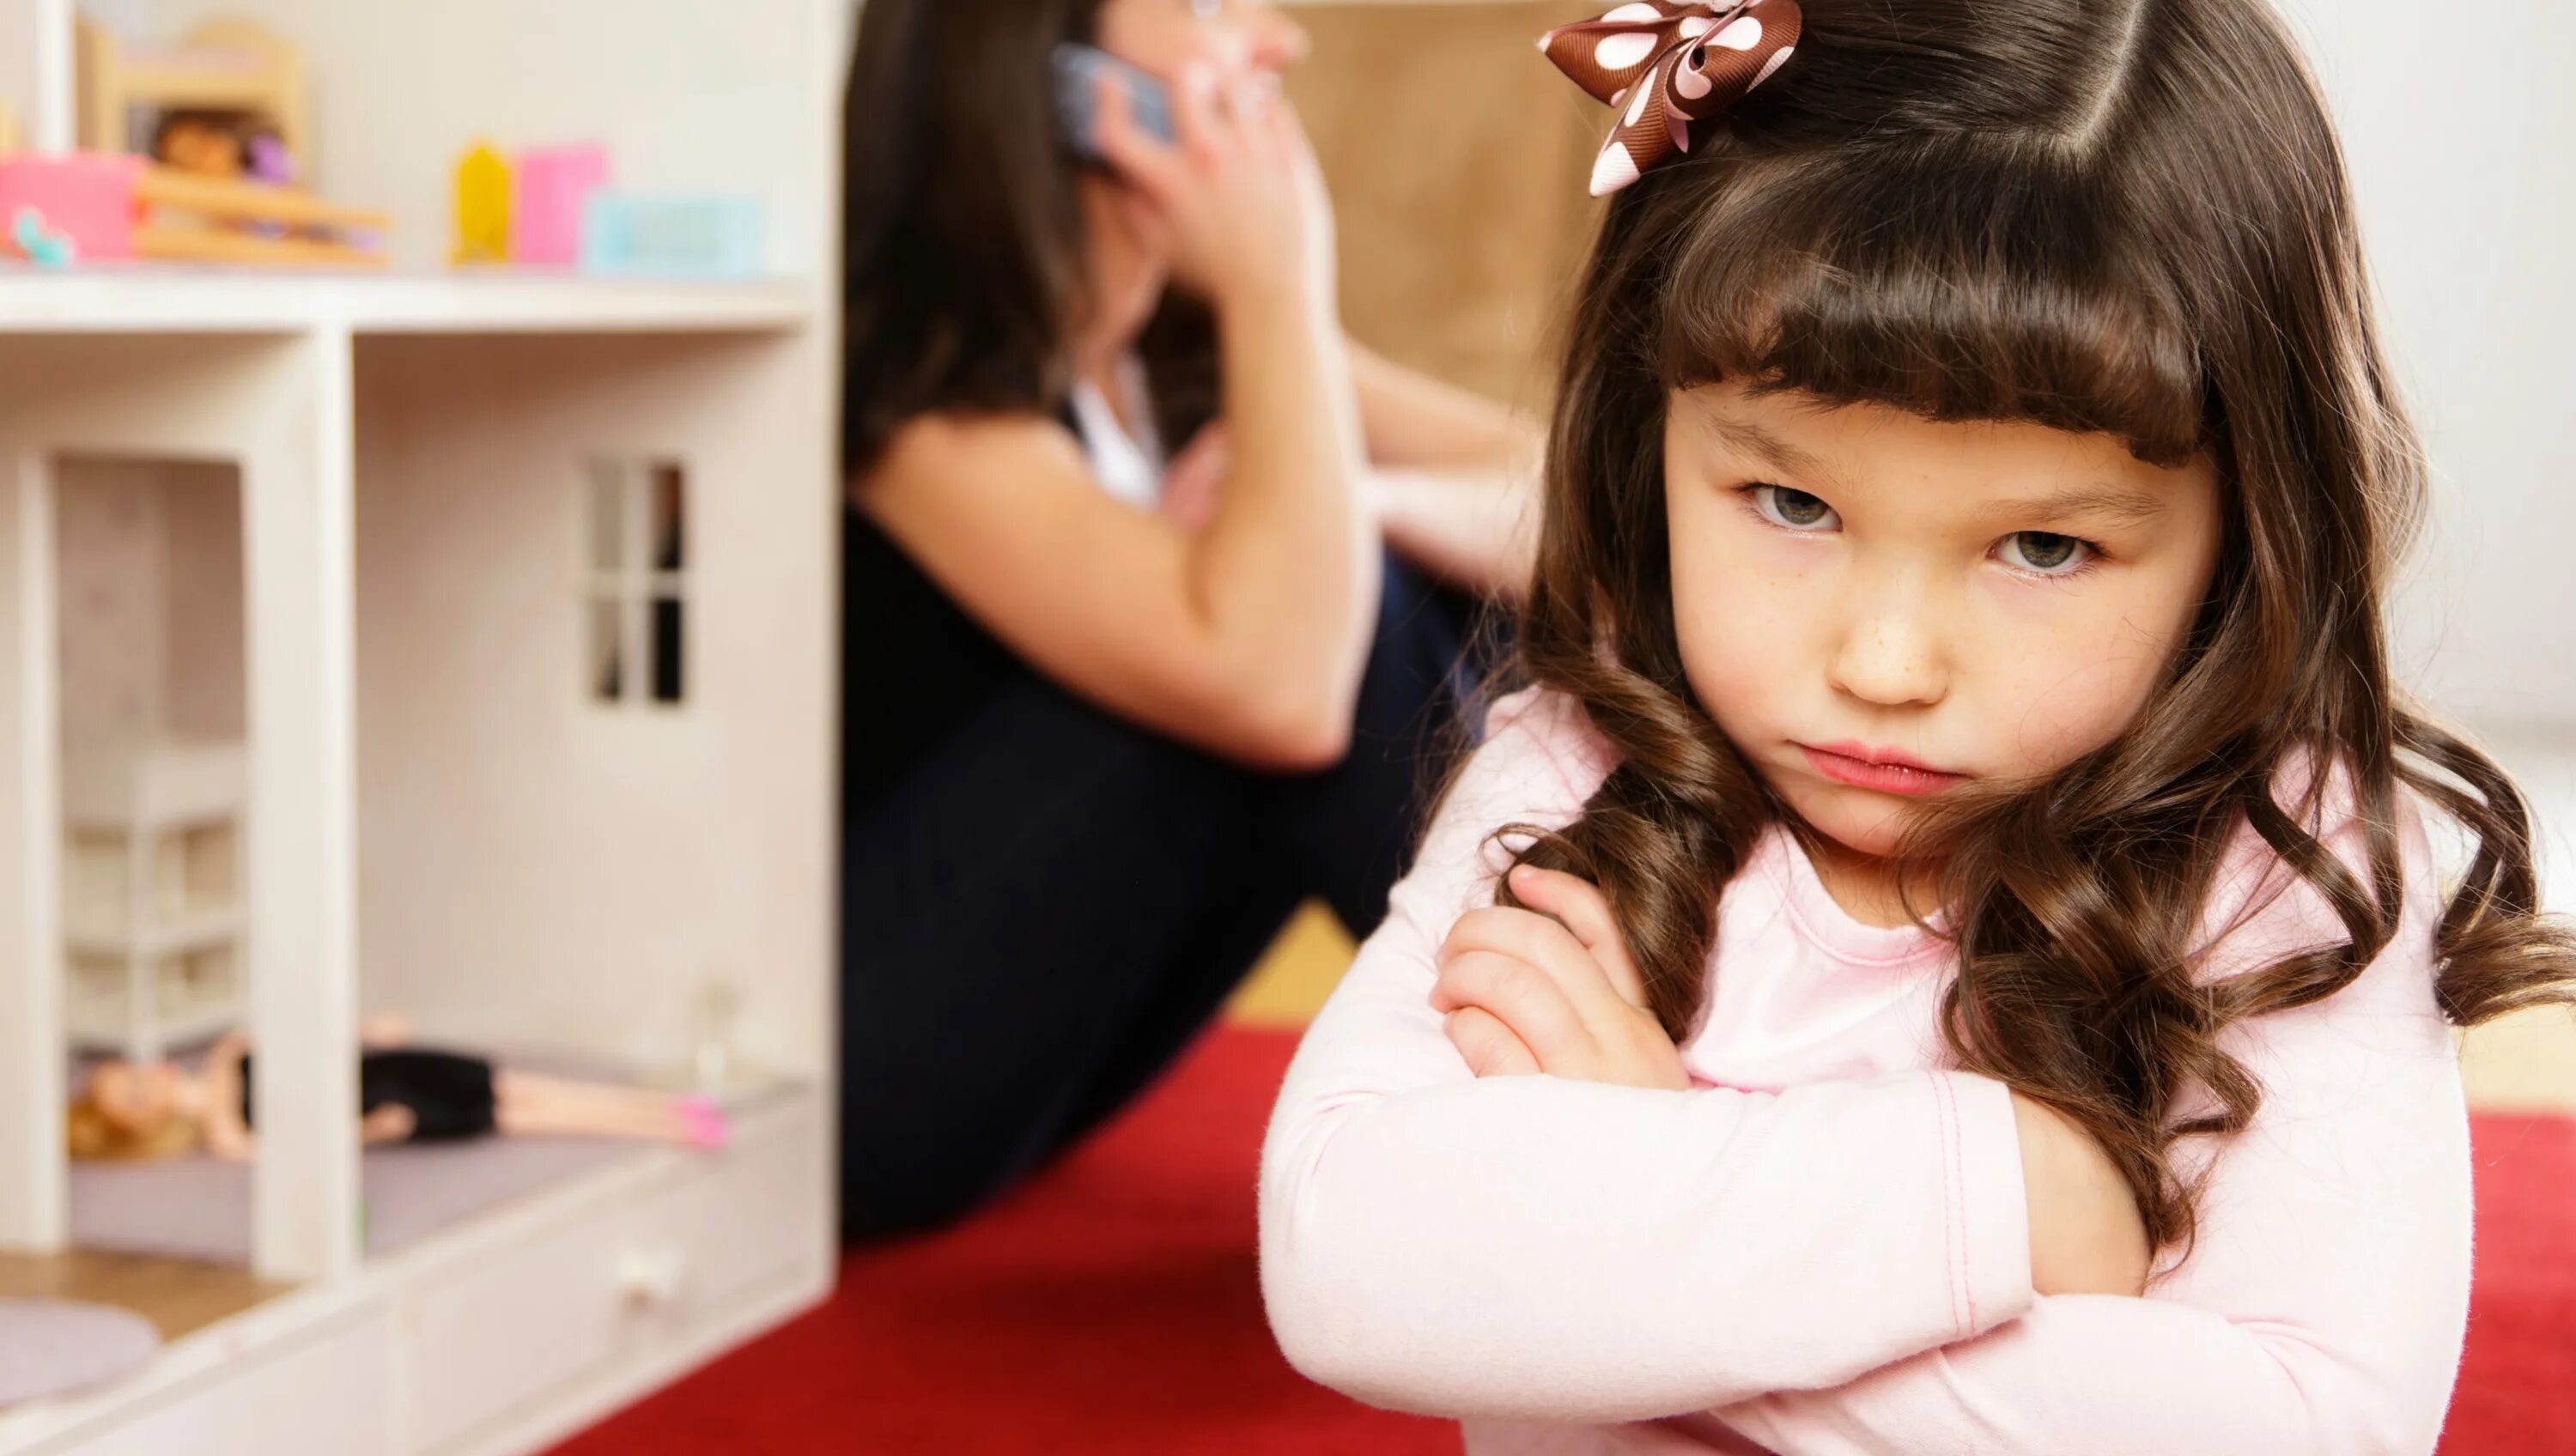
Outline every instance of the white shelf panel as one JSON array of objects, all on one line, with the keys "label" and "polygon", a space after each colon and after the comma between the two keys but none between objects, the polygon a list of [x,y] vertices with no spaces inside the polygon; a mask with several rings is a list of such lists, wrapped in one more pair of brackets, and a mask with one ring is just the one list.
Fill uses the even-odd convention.
[{"label": "white shelf panel", "polygon": [[[247,1023],[247,1003],[190,1008],[156,1017],[151,1025],[163,1048],[185,1047],[221,1036]],[[92,1048],[125,1046],[133,1029],[121,1003],[74,1003],[66,1011],[66,1031],[75,1043]]]},{"label": "white shelf panel", "polygon": [[215,334],[295,333],[319,326],[342,326],[357,334],[427,334],[691,332],[783,332],[805,327],[818,314],[811,289],[794,279],[712,282],[599,279],[571,275],[487,274],[353,275],[134,266],[55,272],[0,264],[0,335],[72,333]]},{"label": "white shelf panel", "polygon": [[77,954],[101,957],[120,957],[137,952],[151,959],[229,945],[242,937],[244,920],[238,907],[223,906],[188,912],[162,923],[136,928],[75,922],[66,936],[70,950]]}]

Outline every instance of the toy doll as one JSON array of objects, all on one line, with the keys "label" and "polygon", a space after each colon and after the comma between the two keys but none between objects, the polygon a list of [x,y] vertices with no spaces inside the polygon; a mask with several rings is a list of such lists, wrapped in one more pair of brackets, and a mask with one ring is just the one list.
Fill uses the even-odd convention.
[{"label": "toy doll", "polygon": [[[714,1149],[728,1141],[728,1119],[712,1100],[501,1069],[482,1057],[409,1045],[408,1028],[397,1018],[375,1018],[361,1026],[360,1093],[363,1143],[454,1142],[495,1134],[618,1137],[677,1142]],[[200,1145],[218,1159],[245,1160],[252,1154],[255,1059],[247,1038],[234,1032],[215,1042],[198,1070],[167,1062],[108,1061],[95,1067],[68,1112],[70,1146],[74,1157],[130,1159],[172,1156]]]}]

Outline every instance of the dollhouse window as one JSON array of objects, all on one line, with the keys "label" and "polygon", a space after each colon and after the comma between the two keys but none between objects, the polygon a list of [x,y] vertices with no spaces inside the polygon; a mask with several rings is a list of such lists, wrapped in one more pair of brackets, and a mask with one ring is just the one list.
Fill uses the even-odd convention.
[{"label": "dollhouse window", "polygon": [[601,458],[591,462],[586,513],[588,591],[585,604],[586,688],[595,702],[613,705],[650,704],[669,706],[684,702],[688,560],[686,471],[676,461]]}]

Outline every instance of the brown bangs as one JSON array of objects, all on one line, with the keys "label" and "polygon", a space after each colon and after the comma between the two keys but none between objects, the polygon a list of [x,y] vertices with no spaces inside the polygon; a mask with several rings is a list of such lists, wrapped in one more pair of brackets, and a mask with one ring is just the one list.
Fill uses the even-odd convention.
[{"label": "brown bangs", "polygon": [[1826,157],[1735,159],[1713,156],[1700,164],[1743,168],[1731,185],[1716,190],[1672,178],[1700,205],[1671,255],[1654,350],[1667,388],[1740,379],[1762,390],[1797,390],[1839,403],[1877,403],[1936,420],[2028,421],[2064,430],[2113,434],[2144,460],[2173,465],[2212,443],[2216,431],[2193,330],[2161,263],[2143,238],[2119,228],[2114,180],[2044,144],[2002,145],[1992,138],[1954,138],[1949,146],[1859,147]]}]

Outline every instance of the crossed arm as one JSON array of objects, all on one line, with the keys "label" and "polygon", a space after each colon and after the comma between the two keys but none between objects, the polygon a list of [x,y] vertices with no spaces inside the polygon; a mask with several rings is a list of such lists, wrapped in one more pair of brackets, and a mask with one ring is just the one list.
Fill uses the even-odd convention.
[{"label": "crossed arm", "polygon": [[[2143,1298],[2049,1291],[2045,1200],[2034,1195],[2014,1098],[1987,1079],[1939,1071],[1755,1093],[1590,1078],[1658,1065],[1655,1050],[1587,1029],[1573,1001],[1512,1020],[1453,968],[1495,943],[1450,940],[1494,871],[1481,836],[1512,819],[1570,818],[1582,799],[1530,735],[1505,728],[1466,773],[1382,927],[1298,1054],[1264,1153],[1262,1274],[1275,1329],[1291,1360],[1316,1378],[1374,1403],[1447,1416],[1616,1422],[1708,1413],[1782,1456],[1918,1453],[2326,1453],[2430,1451],[2456,1361],[2467,1286],[2466,1123],[2448,1043],[2409,938],[2337,998],[2267,1021],[2233,1047],[2267,1086],[2258,1124],[2214,1156],[2198,1245]],[[1571,1049],[1596,1061],[1552,1070],[1543,1059]]]}]

